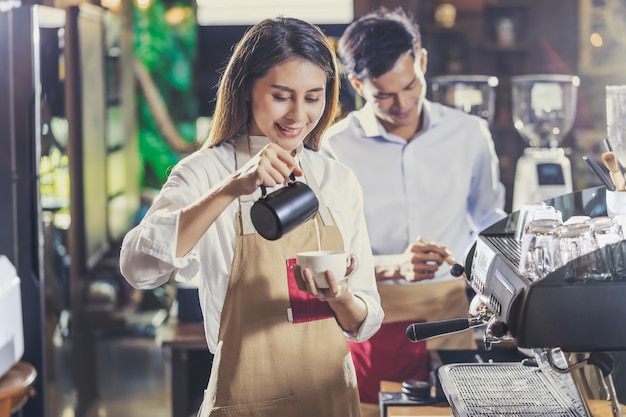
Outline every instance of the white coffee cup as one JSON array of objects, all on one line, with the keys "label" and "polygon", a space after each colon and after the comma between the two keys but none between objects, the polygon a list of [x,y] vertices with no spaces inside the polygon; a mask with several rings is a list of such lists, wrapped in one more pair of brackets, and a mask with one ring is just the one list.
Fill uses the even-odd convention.
[{"label": "white coffee cup", "polygon": [[332,250],[327,251],[310,251],[297,253],[296,258],[296,262],[301,269],[308,269],[313,273],[313,277],[317,287],[321,289],[328,288],[329,286],[325,276],[325,271],[330,270],[334,276],[336,281],[340,282],[347,278],[346,271],[350,264],[350,257],[353,256],[358,263],[357,257],[344,251]]}]

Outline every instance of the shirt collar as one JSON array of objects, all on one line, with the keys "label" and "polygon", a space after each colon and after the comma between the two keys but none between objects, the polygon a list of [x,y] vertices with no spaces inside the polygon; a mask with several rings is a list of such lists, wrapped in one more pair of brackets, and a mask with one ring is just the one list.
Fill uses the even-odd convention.
[{"label": "shirt collar", "polygon": [[385,130],[384,128],[375,115],[372,103],[367,102],[360,110],[355,113],[355,116],[360,123],[362,127],[366,137],[375,137],[384,136]]},{"label": "shirt collar", "polygon": [[432,104],[429,100],[424,100],[422,108],[422,115],[423,119],[422,128],[417,134],[419,135],[421,132],[426,131],[433,127],[438,123],[440,119],[439,115],[433,112]]},{"label": "shirt collar", "polygon": [[[263,136],[249,135],[250,153],[251,155],[255,155],[263,149],[267,145],[271,142],[267,137]],[[304,147],[301,142],[295,150],[295,154],[296,158],[301,152]]]},{"label": "shirt collar", "polygon": [[249,138],[250,154],[251,156],[255,155],[259,152],[267,145],[271,142],[270,141],[268,137],[262,136],[250,135]]},{"label": "shirt collar", "polygon": [[[388,134],[384,127],[375,115],[372,103],[366,103],[360,110],[355,113],[355,116],[359,121],[366,137],[382,137],[388,140],[393,140],[392,135]],[[441,119],[441,115],[433,111],[432,104],[429,100],[424,99],[422,109],[422,114],[423,120],[422,129],[413,136],[416,137],[422,133],[437,125]]]}]

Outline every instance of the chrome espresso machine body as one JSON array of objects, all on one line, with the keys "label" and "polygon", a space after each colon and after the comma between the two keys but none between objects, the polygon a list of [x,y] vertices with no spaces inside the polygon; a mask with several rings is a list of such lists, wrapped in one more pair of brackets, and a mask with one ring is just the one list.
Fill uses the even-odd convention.
[{"label": "chrome espresso machine body", "polygon": [[[626,273],[614,275],[610,280],[581,280],[572,275],[571,265],[567,264],[533,283],[520,273],[521,244],[515,237],[519,212],[515,212],[480,233],[476,242],[467,254],[465,266],[452,267],[451,274],[460,276],[463,272],[476,295],[470,306],[471,319],[457,319],[436,323],[413,324],[407,328],[407,339],[415,341],[486,324],[483,340],[488,351],[493,343],[512,340],[517,348],[529,355],[528,363],[476,363],[443,365],[438,372],[442,388],[457,417],[475,417],[488,415],[597,417],[590,410],[589,399],[599,398],[608,409],[609,415],[620,417],[624,415],[618,402],[611,374],[613,367],[611,352],[626,351]],[[606,217],[605,189],[599,186],[546,200],[547,204],[562,212],[564,220],[573,216]],[[585,255],[577,261],[578,266],[587,262]],[[626,245],[626,240],[614,245]]]},{"label": "chrome espresso machine body", "polygon": [[[572,279],[571,269],[573,265],[568,264],[554,271],[541,280],[532,282],[518,272],[521,253],[520,243],[514,237],[519,212],[515,212],[482,232],[467,257],[465,267],[471,285],[497,319],[505,326],[519,348],[559,348],[566,352],[593,352],[626,350],[626,296],[626,276],[610,280],[584,280]],[[605,189],[598,187],[572,193],[548,200],[547,204],[561,211],[564,219],[579,215],[594,217],[606,214]],[[580,257],[578,265],[592,259],[591,254]],[[626,240],[617,244],[624,245]]]}]

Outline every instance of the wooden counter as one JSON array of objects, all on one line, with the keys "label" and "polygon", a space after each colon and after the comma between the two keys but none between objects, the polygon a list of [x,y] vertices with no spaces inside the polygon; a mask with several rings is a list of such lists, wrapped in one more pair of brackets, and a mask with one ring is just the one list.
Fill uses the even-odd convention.
[{"label": "wooden counter", "polygon": [[[207,386],[210,364],[203,363],[199,364],[194,362],[193,358],[198,354],[212,358],[208,350],[204,332],[204,326],[202,322],[186,322],[173,319],[158,333],[161,340],[161,347],[171,350],[171,361],[172,377],[171,381],[172,417],[188,417],[196,411],[193,403],[195,390],[202,391]],[[199,384],[194,381],[194,371],[202,371],[204,367],[208,367],[205,377],[202,382],[203,386],[193,386]]]},{"label": "wooden counter", "polygon": [[172,319],[161,334],[162,342],[162,346],[167,348],[187,350],[200,349],[207,350],[208,348],[204,332],[204,326],[202,322],[185,322]]}]

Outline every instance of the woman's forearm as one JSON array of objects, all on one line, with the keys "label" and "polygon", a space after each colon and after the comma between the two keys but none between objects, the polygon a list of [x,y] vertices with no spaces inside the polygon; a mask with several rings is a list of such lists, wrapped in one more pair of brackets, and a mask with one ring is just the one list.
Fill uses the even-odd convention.
[{"label": "woman's forearm", "polygon": [[232,182],[225,182],[223,186],[219,187],[197,201],[181,210],[179,221],[177,240],[176,254],[177,258],[186,255],[196,244],[209,227],[212,225],[222,212],[239,196],[234,190],[234,186]]},{"label": "woman's forearm", "polygon": [[367,315],[367,307],[364,301],[360,298],[354,295],[352,291],[348,289],[340,298],[328,300],[329,305],[334,312],[337,320],[343,330],[351,334],[356,334],[363,323]]}]

